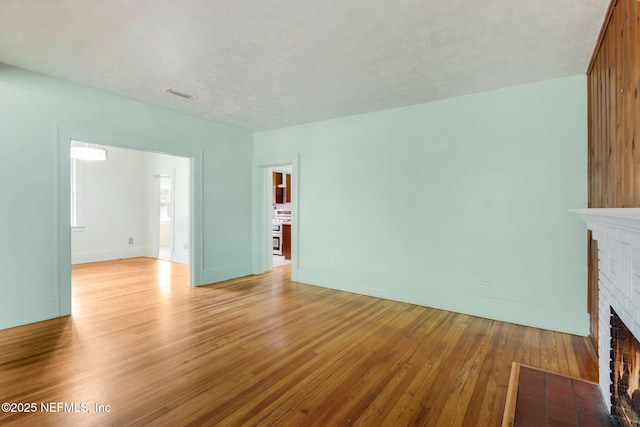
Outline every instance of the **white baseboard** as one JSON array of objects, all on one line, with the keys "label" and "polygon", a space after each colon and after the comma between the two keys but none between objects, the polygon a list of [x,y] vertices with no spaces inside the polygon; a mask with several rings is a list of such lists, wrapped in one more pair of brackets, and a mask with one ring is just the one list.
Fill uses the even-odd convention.
[{"label": "white baseboard", "polygon": [[147,247],[127,247],[125,248],[120,248],[96,251],[76,252],[72,252],[72,264],[79,264],[91,262],[96,262],[129,258],[148,256],[149,250]]},{"label": "white baseboard", "polygon": [[235,278],[247,276],[252,274],[252,264],[249,262],[245,263],[240,263],[202,271],[201,280],[203,285],[214,283]]},{"label": "white baseboard", "polygon": [[511,323],[583,336],[589,336],[589,317],[586,311],[578,313],[552,307],[481,296],[457,293],[433,287],[424,287],[416,289],[416,282],[406,283],[397,279],[387,280],[383,278],[361,277],[355,274],[348,274],[324,270],[298,269],[298,282],[392,300],[414,304]]},{"label": "white baseboard", "polygon": [[23,307],[18,304],[4,304],[0,303],[0,330],[50,319],[69,314],[70,313],[60,313],[59,308],[59,300],[54,298],[44,299],[38,299],[34,298],[29,300],[29,304]]}]

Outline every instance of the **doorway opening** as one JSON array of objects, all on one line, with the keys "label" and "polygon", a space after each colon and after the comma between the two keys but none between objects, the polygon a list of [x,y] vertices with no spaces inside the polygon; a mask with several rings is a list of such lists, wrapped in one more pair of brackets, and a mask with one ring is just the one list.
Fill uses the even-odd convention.
[{"label": "doorway opening", "polygon": [[159,202],[160,206],[159,213],[159,221],[158,260],[171,261],[173,242],[173,176],[168,174],[163,174],[158,176],[157,182],[159,186]]},{"label": "doorway opening", "polygon": [[273,173],[278,169],[287,168],[281,171],[285,173],[283,184],[286,188],[287,180],[286,173],[290,171],[290,211],[291,255],[290,272],[292,281],[298,281],[299,249],[298,234],[299,178],[299,155],[292,155],[283,157],[254,159],[254,173],[253,182],[254,193],[253,214],[254,225],[253,242],[253,268],[254,274],[260,274],[273,269],[274,227],[274,208],[278,191],[276,187]]},{"label": "doorway opening", "polygon": [[173,263],[190,265],[191,229],[190,199],[191,187],[191,159],[184,157],[105,145],[81,143],[77,141],[70,141],[70,149],[79,144],[103,151],[105,156],[99,159],[74,157],[74,150],[70,150],[70,216],[72,228],[71,239],[71,264],[78,264],[141,257],[155,258]]},{"label": "doorway opening", "polygon": [[[186,145],[106,131],[81,129],[57,126],[58,158],[57,157],[58,183],[56,190],[58,232],[55,236],[59,255],[57,265],[59,284],[56,292],[59,303],[58,315],[62,316],[72,314],[72,264],[90,261],[83,256],[105,255],[104,251],[92,253],[82,246],[84,240],[93,232],[111,237],[105,230],[102,223],[92,224],[90,229],[82,217],[84,213],[82,204],[75,204],[77,223],[72,226],[70,219],[72,215],[70,211],[74,205],[71,199],[73,192],[71,185],[72,164],[70,143],[74,141],[86,146],[104,144],[111,151],[120,148],[143,154],[167,155],[182,159],[188,167],[187,175],[184,181],[186,188],[182,204],[187,209],[179,215],[184,215],[187,231],[184,245],[180,252],[188,265],[189,286],[197,286],[202,284],[203,267],[203,205],[202,201],[203,163],[203,150]],[[141,219],[145,231],[138,236],[129,234],[130,229],[126,228],[115,235],[122,253],[123,258],[144,247],[152,236],[157,236],[158,226],[153,226],[159,220],[158,207]],[[101,195],[101,188],[123,180],[121,175],[117,173],[111,175],[107,181],[99,181],[91,184],[77,180],[76,192],[83,191],[95,199],[92,206],[102,206],[105,212],[109,210],[109,205]],[[135,203],[120,205],[121,209],[115,212],[119,215],[131,209],[139,201]],[[154,204],[158,202],[160,196],[143,193],[140,197],[146,200],[150,197]],[[174,206],[178,204],[177,177],[174,173]],[[131,182],[126,182],[122,188],[123,193],[130,194]],[[152,185],[154,177],[148,175],[144,185]],[[109,161],[113,159],[112,152],[107,154]],[[178,217],[177,212],[174,216],[174,227]],[[121,252],[117,250],[115,258],[119,258]],[[76,162],[76,175],[79,167],[80,162]],[[158,249],[157,243],[150,246]],[[134,166],[139,167],[144,164],[140,163]],[[154,172],[153,175],[166,172]],[[108,162],[97,162],[103,165]],[[145,166],[142,170],[149,171]]]},{"label": "doorway opening", "polygon": [[267,168],[267,172],[266,181],[270,182],[269,189],[266,195],[269,201],[268,205],[271,207],[269,218],[271,227],[271,235],[267,237],[272,243],[271,268],[279,267],[285,265],[291,265],[293,256],[292,245],[293,192],[292,190],[293,164],[278,166]]}]

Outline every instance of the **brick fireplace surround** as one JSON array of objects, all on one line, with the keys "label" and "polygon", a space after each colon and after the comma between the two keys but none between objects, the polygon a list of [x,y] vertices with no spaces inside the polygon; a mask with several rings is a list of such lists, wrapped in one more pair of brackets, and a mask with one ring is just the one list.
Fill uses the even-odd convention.
[{"label": "brick fireplace surround", "polygon": [[598,278],[599,312],[598,327],[599,331],[598,348],[599,384],[606,402],[610,406],[611,398],[610,360],[611,346],[610,317],[612,307],[635,337],[640,340],[640,209],[632,208],[620,208],[618,209],[589,209],[571,210],[583,218],[598,244]]}]

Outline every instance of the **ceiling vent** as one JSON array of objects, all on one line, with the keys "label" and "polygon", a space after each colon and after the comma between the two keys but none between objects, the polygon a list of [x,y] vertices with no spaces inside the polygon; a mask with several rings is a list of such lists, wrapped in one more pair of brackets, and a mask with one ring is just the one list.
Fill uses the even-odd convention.
[{"label": "ceiling vent", "polygon": [[171,94],[182,97],[182,98],[189,99],[195,98],[195,96],[178,90],[172,88],[168,88],[164,90]]}]

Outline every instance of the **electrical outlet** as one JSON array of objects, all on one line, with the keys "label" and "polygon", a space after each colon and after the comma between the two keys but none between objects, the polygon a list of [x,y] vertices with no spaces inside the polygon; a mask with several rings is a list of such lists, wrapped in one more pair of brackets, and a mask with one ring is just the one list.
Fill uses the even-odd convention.
[{"label": "electrical outlet", "polygon": [[134,243],[134,239],[135,238],[131,237],[128,239],[129,245],[132,245]]},{"label": "electrical outlet", "polygon": [[491,285],[489,281],[480,281],[478,284],[479,287],[486,289],[490,289],[491,287]]},{"label": "electrical outlet", "polygon": [[188,247],[188,244],[183,244],[183,248],[186,249],[188,249],[189,245]]}]

